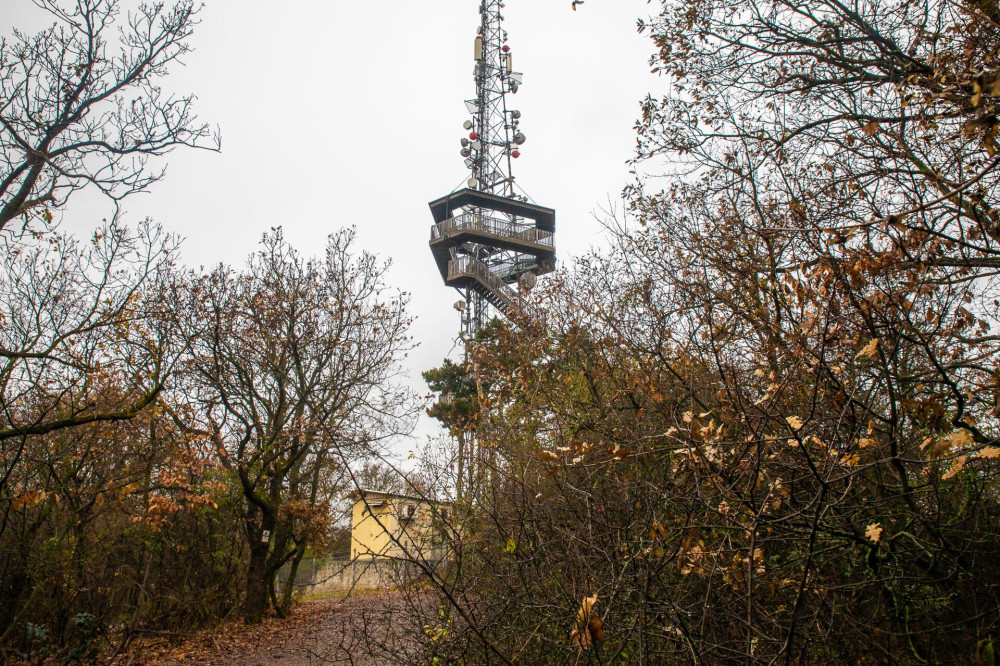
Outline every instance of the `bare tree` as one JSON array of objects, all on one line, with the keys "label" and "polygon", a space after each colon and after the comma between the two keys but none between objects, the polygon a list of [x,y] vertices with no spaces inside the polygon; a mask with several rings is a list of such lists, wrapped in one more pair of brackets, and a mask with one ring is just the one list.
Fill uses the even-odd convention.
[{"label": "bare tree", "polygon": [[[47,243],[12,243],[0,280],[3,307],[0,317],[0,444],[3,448],[3,466],[0,470],[0,494],[11,470],[16,467],[26,438],[84,424],[129,419],[154,401],[179,354],[175,331],[161,320],[152,294],[161,288],[172,267],[177,241],[151,224],[143,224],[136,233],[111,225],[82,245],[64,236],[49,236]],[[116,402],[109,402],[104,392],[111,385],[123,387]]]},{"label": "bare tree", "polygon": [[276,230],[263,238],[262,248],[240,274],[224,267],[194,281],[195,301],[189,309],[199,332],[193,343],[190,382],[205,427],[216,440],[220,459],[238,478],[246,500],[245,530],[250,549],[244,615],[248,621],[259,621],[267,609],[277,569],[302,553],[310,538],[309,527],[330,513],[316,502],[331,465],[346,465],[354,456],[359,458],[380,439],[407,427],[414,409],[407,392],[393,385],[401,359],[411,346],[405,294],[388,293],[383,281],[386,266],[369,254],[353,255],[354,231],[346,229],[331,236],[323,260],[305,261]]},{"label": "bare tree", "polygon": [[32,220],[52,221],[53,212],[62,208],[73,193],[90,185],[118,204],[124,198],[149,187],[163,176],[164,170],[150,169],[149,158],[166,154],[179,145],[217,150],[221,140],[207,125],[199,123],[192,109],[193,97],[164,94],[159,82],[190,49],[187,41],[195,25],[198,7],[188,0],[167,8],[163,3],[144,4],[122,20],[119,0],[73,0],[68,7],[58,0],[35,0],[35,4],[55,18],[53,26],[31,37],[15,30],[12,39],[0,41],[0,230],[19,217],[26,226]]}]

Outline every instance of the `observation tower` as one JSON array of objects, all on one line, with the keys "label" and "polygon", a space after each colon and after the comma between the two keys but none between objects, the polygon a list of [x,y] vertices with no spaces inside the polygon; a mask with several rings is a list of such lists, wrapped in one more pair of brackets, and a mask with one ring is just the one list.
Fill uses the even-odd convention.
[{"label": "observation tower", "polygon": [[480,23],[473,45],[475,97],[464,102],[470,116],[464,121],[460,152],[469,174],[466,186],[430,203],[434,224],[431,230],[430,247],[445,284],[458,290],[463,297],[456,305],[462,316],[462,332],[469,340],[488,321],[491,308],[504,316],[510,316],[518,309],[523,294],[532,288],[538,275],[551,272],[555,265],[555,210],[534,204],[516,185],[512,169],[514,160],[519,158],[526,139],[520,128],[521,112],[509,104],[509,97],[517,94],[524,75],[513,70],[513,55],[503,23],[501,0],[479,0]]}]

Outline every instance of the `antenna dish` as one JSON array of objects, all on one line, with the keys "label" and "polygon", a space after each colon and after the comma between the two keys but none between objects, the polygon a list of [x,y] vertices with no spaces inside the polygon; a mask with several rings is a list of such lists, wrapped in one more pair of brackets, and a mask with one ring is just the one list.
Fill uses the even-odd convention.
[{"label": "antenna dish", "polygon": [[460,153],[462,156],[467,158],[471,156],[471,151],[467,146],[460,151]]},{"label": "antenna dish", "polygon": [[471,189],[475,189],[478,187],[479,181],[475,178],[470,178],[467,182],[468,187]]},{"label": "antenna dish", "polygon": [[473,125],[472,121],[468,120],[466,120],[463,124],[463,128],[467,130],[468,130],[472,129]]},{"label": "antenna dish", "polygon": [[537,275],[533,272],[529,271],[524,273],[519,277],[518,282],[521,287],[527,291],[529,291],[534,288],[537,282]]},{"label": "antenna dish", "polygon": [[514,137],[514,143],[518,145],[523,145],[526,140],[525,134],[518,132]]},{"label": "antenna dish", "polygon": [[482,149],[482,142],[477,139],[478,140],[473,140],[471,143],[472,148],[478,151]]},{"label": "antenna dish", "polygon": [[519,110],[512,110],[511,113],[511,117],[516,120],[516,119],[520,119],[522,114]]},{"label": "antenna dish", "polygon": [[462,312],[466,311],[468,306],[465,300],[459,300],[453,306],[456,311]]}]

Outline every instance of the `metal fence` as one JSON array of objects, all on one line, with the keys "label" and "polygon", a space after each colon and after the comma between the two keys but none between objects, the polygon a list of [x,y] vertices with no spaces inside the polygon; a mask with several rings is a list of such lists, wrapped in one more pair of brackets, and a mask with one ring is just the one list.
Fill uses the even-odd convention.
[{"label": "metal fence", "polygon": [[[292,584],[297,587],[303,587],[312,586],[323,582],[323,578],[328,576],[331,569],[340,568],[336,565],[347,567],[352,563],[350,557],[345,555],[340,557],[310,558],[304,558],[300,563],[294,580]],[[291,563],[283,566],[276,574],[276,578],[282,589],[288,583],[291,570]]]}]

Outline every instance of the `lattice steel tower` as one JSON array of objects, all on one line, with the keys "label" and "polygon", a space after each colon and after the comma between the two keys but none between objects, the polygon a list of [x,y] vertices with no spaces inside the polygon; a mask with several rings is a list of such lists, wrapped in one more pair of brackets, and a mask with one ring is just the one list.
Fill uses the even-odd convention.
[{"label": "lattice steel tower", "polygon": [[491,307],[509,317],[518,306],[522,293],[533,287],[536,276],[553,271],[555,261],[555,211],[529,202],[528,197],[516,193],[512,164],[519,156],[526,137],[520,130],[520,111],[508,107],[508,95],[516,94],[524,76],[513,70],[513,56],[500,12],[505,3],[500,0],[480,0],[479,10],[481,21],[474,43],[476,97],[465,102],[470,116],[463,124],[467,135],[461,138],[461,153],[470,172],[467,186],[429,204],[434,218],[430,246],[445,283],[459,290],[464,298],[455,305],[462,312],[462,332],[471,337],[487,322]]}]

